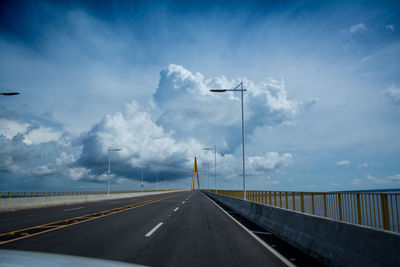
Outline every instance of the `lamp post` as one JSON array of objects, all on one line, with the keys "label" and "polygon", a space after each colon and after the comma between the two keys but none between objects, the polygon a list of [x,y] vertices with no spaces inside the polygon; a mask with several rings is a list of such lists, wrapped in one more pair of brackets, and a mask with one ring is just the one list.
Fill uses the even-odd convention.
[{"label": "lamp post", "polygon": [[216,174],[216,145],[214,145],[213,149],[212,147],[210,148],[203,148],[203,150],[208,150],[206,151],[210,150],[214,150],[215,158],[215,191],[217,194],[217,189]]},{"label": "lamp post", "polygon": [[232,92],[241,92],[241,101],[242,121],[242,158],[243,178],[243,196],[245,201],[246,199],[246,187],[245,168],[245,157],[244,138],[244,118],[243,99],[243,92],[247,91],[245,90],[247,89],[243,89],[243,82],[239,82],[241,83],[238,85],[233,89],[213,89],[209,91],[212,92],[221,92],[219,93],[231,91]]},{"label": "lamp post", "polygon": [[107,195],[110,195],[110,187],[111,171],[110,165],[111,161],[111,152],[114,152],[122,150],[121,148],[111,148],[109,145],[108,152],[108,182]]}]

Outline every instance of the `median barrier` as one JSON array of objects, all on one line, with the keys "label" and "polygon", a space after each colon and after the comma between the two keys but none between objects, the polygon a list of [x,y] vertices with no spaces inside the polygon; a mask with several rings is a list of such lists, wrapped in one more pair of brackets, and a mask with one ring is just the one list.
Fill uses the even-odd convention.
[{"label": "median barrier", "polygon": [[185,190],[173,190],[169,191],[160,191],[142,192],[128,193],[95,195],[77,195],[61,196],[39,197],[10,198],[0,198],[0,212],[9,211],[24,209],[36,208],[59,205],[66,205],[106,200],[145,196],[148,195],[154,195],[170,193],[183,191]]},{"label": "median barrier", "polygon": [[207,195],[216,200],[265,229],[324,264],[334,266],[400,266],[400,234],[396,233],[348,223],[303,213],[265,205],[236,198],[203,191]]}]

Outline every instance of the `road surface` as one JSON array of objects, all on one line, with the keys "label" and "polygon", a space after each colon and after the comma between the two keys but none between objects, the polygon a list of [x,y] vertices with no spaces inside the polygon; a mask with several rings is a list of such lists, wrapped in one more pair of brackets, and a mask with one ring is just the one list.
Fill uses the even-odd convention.
[{"label": "road surface", "polygon": [[113,209],[135,203],[139,203],[151,199],[162,199],[142,206],[138,206],[67,226],[62,228],[17,240],[0,245],[0,249],[26,250],[64,254],[114,260],[151,266],[285,266],[282,262],[251,236],[230,218],[201,192],[197,190],[187,192],[118,200],[103,201],[99,202],[21,211],[0,214],[0,233],[11,232],[20,229],[107,210]]}]

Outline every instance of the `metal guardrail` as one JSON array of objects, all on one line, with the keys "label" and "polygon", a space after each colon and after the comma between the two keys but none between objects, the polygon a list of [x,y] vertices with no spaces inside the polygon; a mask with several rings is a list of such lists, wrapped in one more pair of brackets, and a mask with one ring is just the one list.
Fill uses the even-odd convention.
[{"label": "metal guardrail", "polygon": [[[278,191],[246,191],[246,196],[247,200],[267,205],[296,211],[346,222],[396,232],[400,232],[399,216],[400,198],[400,193],[359,193],[337,192],[300,192]],[[243,199],[243,191],[235,190],[218,190],[217,193],[224,195]],[[211,192],[216,192],[213,190],[207,190]]]},{"label": "metal guardrail", "polygon": [[[39,197],[44,197],[63,196],[67,196],[90,195],[107,195],[107,191],[0,191],[0,198],[16,198]],[[136,190],[114,191],[110,191],[110,194],[135,193],[144,192],[159,192],[172,191],[176,189],[169,189],[167,190]]]}]

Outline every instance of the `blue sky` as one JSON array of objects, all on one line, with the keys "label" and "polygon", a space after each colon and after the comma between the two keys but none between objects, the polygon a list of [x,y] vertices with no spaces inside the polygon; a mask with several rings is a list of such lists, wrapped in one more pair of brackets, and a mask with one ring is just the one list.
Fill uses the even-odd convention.
[{"label": "blue sky", "polygon": [[355,190],[400,187],[400,4],[395,1],[246,1],[84,1],[1,1],[0,8],[0,88],[2,92],[17,90],[20,96],[0,98],[0,186],[2,190],[59,189],[105,189],[107,178],[108,146],[121,147],[121,151],[112,153],[112,189],[138,189],[143,168],[146,189],[153,189],[158,176],[160,188],[186,188],[190,186],[194,157],[198,157],[201,185],[208,186],[207,161],[213,169],[213,153],[204,151],[204,147],[217,146],[217,187],[229,189],[241,189],[241,175],[240,94],[209,94],[211,88],[234,87],[242,80],[247,90],[245,97],[245,115],[247,184],[249,189],[315,191]]}]

